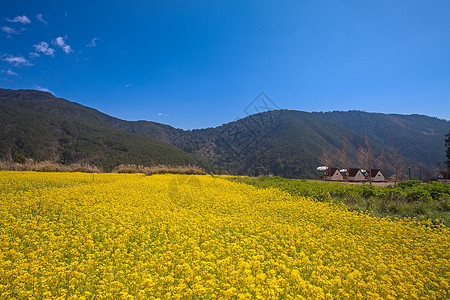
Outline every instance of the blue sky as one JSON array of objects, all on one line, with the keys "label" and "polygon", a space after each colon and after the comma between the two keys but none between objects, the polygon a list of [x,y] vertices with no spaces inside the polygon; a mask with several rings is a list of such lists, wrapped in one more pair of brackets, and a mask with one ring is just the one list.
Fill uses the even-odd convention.
[{"label": "blue sky", "polygon": [[279,108],[307,111],[357,110],[388,113],[423,114],[450,120],[450,1],[220,1],[16,1],[3,2],[0,14],[0,88],[49,90],[57,96],[89,106],[111,115],[128,120],[151,120],[186,129],[216,126],[245,116],[244,108],[263,90]]}]

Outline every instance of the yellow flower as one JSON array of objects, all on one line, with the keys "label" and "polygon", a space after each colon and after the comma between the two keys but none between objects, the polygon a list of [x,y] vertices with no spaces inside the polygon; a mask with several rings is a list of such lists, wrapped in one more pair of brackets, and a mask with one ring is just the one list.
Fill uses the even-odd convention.
[{"label": "yellow flower", "polygon": [[348,211],[345,207],[320,202],[305,197],[295,197],[276,189],[260,189],[228,181],[219,176],[162,175],[145,176],[138,174],[97,174],[93,182],[91,174],[74,173],[0,172],[0,299],[7,299],[84,299],[266,299],[415,299],[449,299],[450,229],[422,226],[414,220],[394,221]]}]

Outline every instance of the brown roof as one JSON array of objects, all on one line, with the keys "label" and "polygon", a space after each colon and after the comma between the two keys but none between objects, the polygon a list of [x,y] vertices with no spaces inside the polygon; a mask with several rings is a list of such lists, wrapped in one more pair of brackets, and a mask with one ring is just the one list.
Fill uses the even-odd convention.
[{"label": "brown roof", "polygon": [[383,172],[379,169],[371,169],[370,172],[370,176],[373,177],[371,178],[376,177],[377,173],[380,172],[382,172],[380,173],[384,176]]},{"label": "brown roof", "polygon": [[324,172],[324,176],[333,176],[335,174],[336,170],[339,170],[336,168],[329,168],[325,171]]},{"label": "brown roof", "polygon": [[440,179],[450,179],[450,174],[449,172],[441,171],[438,177]]},{"label": "brown roof", "polygon": [[360,169],[356,168],[351,168],[349,169],[348,170],[348,176],[351,177],[355,177],[359,170],[360,172]]}]

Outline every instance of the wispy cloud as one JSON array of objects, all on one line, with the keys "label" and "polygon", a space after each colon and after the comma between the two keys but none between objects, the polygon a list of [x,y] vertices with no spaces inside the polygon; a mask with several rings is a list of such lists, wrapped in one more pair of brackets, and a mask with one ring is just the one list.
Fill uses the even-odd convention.
[{"label": "wispy cloud", "polygon": [[41,55],[35,52],[30,52],[29,55],[30,59],[31,58],[41,57],[39,56]]},{"label": "wispy cloud", "polygon": [[100,39],[96,37],[94,37],[89,44],[85,45],[88,47],[95,47],[97,45],[96,42],[97,41]]},{"label": "wispy cloud", "polygon": [[43,19],[43,14],[38,14],[37,16],[36,14],[36,19],[41,22],[45,24],[49,24]]},{"label": "wispy cloud", "polygon": [[132,86],[131,84],[126,84],[125,87],[128,88]]},{"label": "wispy cloud", "polygon": [[5,19],[10,22],[17,23],[26,24],[30,24],[31,22],[31,20],[25,15],[21,15],[23,16],[17,16],[12,19],[7,19],[9,18]]},{"label": "wispy cloud", "polygon": [[55,51],[54,49],[49,47],[49,44],[43,41],[38,44],[33,46],[35,49],[36,53],[41,52],[46,55],[49,56],[54,56]]},{"label": "wispy cloud", "polygon": [[67,36],[63,37],[59,36],[61,37],[58,37],[52,41],[53,44],[60,47],[66,54],[73,52],[71,46],[66,43]]},{"label": "wispy cloud", "polygon": [[166,117],[169,115],[165,113],[159,113],[156,115]]},{"label": "wispy cloud", "polygon": [[10,27],[6,26],[2,26],[1,29],[1,30],[7,34],[7,37],[11,38],[13,34],[19,34],[16,30]]},{"label": "wispy cloud", "polygon": [[11,77],[21,77],[17,74],[19,73],[13,72],[14,71],[7,69],[9,70],[0,70],[0,73],[5,74]]},{"label": "wispy cloud", "polygon": [[22,56],[15,56],[7,54],[5,54],[1,56],[1,60],[9,63],[14,66],[31,66],[34,65],[27,60],[27,59]]},{"label": "wispy cloud", "polygon": [[14,72],[13,71],[8,69],[5,73],[9,76],[14,76],[19,77],[18,73]]},{"label": "wispy cloud", "polygon": [[54,94],[52,91],[47,88],[42,87],[38,85],[34,85],[33,88],[40,91],[48,92]]}]

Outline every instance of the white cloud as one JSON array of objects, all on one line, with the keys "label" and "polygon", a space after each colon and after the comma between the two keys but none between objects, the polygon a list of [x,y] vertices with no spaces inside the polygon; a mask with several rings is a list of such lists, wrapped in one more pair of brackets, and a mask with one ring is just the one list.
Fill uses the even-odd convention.
[{"label": "white cloud", "polygon": [[126,84],[125,86],[126,88],[131,87],[131,84]]},{"label": "white cloud", "polygon": [[2,26],[1,29],[2,31],[6,33],[8,37],[11,37],[12,34],[19,34],[16,30],[10,27],[6,26]]},{"label": "white cloud", "polygon": [[164,116],[165,117],[169,115],[165,113],[159,113],[156,115],[160,116]]},{"label": "white cloud", "polygon": [[38,53],[34,52],[30,52],[29,55],[30,59],[31,58],[41,57],[40,56]]},{"label": "white cloud", "polygon": [[16,72],[12,72],[14,71],[8,69],[5,73],[9,76],[14,76],[19,77],[19,76]]},{"label": "white cloud", "polygon": [[49,47],[49,44],[43,41],[38,44],[32,46],[34,47],[36,51],[35,53],[38,54],[38,52],[41,52],[46,55],[54,57],[55,50],[54,49]]},{"label": "white cloud", "polygon": [[27,59],[22,56],[14,56],[7,54],[3,54],[1,60],[4,61],[5,61],[9,63],[14,66],[31,66],[34,65],[27,60]]},{"label": "white cloud", "polygon": [[91,40],[90,44],[85,45],[88,47],[95,47],[97,45],[96,42],[97,41],[100,39],[95,37]]},{"label": "white cloud", "polygon": [[17,16],[12,19],[7,19],[7,21],[15,23],[27,24],[31,23],[31,20],[25,15],[21,16]]},{"label": "white cloud", "polygon": [[43,14],[38,14],[37,16],[36,14],[36,19],[41,22],[45,24],[49,24],[43,19]]},{"label": "white cloud", "polygon": [[20,77],[16,72],[12,72],[14,71],[7,69],[9,70],[0,70],[0,73],[5,74],[12,77]]},{"label": "white cloud", "polygon": [[59,36],[61,37],[58,37],[52,41],[53,44],[60,47],[66,54],[73,52],[73,51],[70,45],[67,44],[65,40],[67,39],[67,36],[63,37]]},{"label": "white cloud", "polygon": [[34,85],[33,88],[35,88],[37,90],[47,92],[54,94],[52,91],[47,88],[42,87],[38,85]]}]

